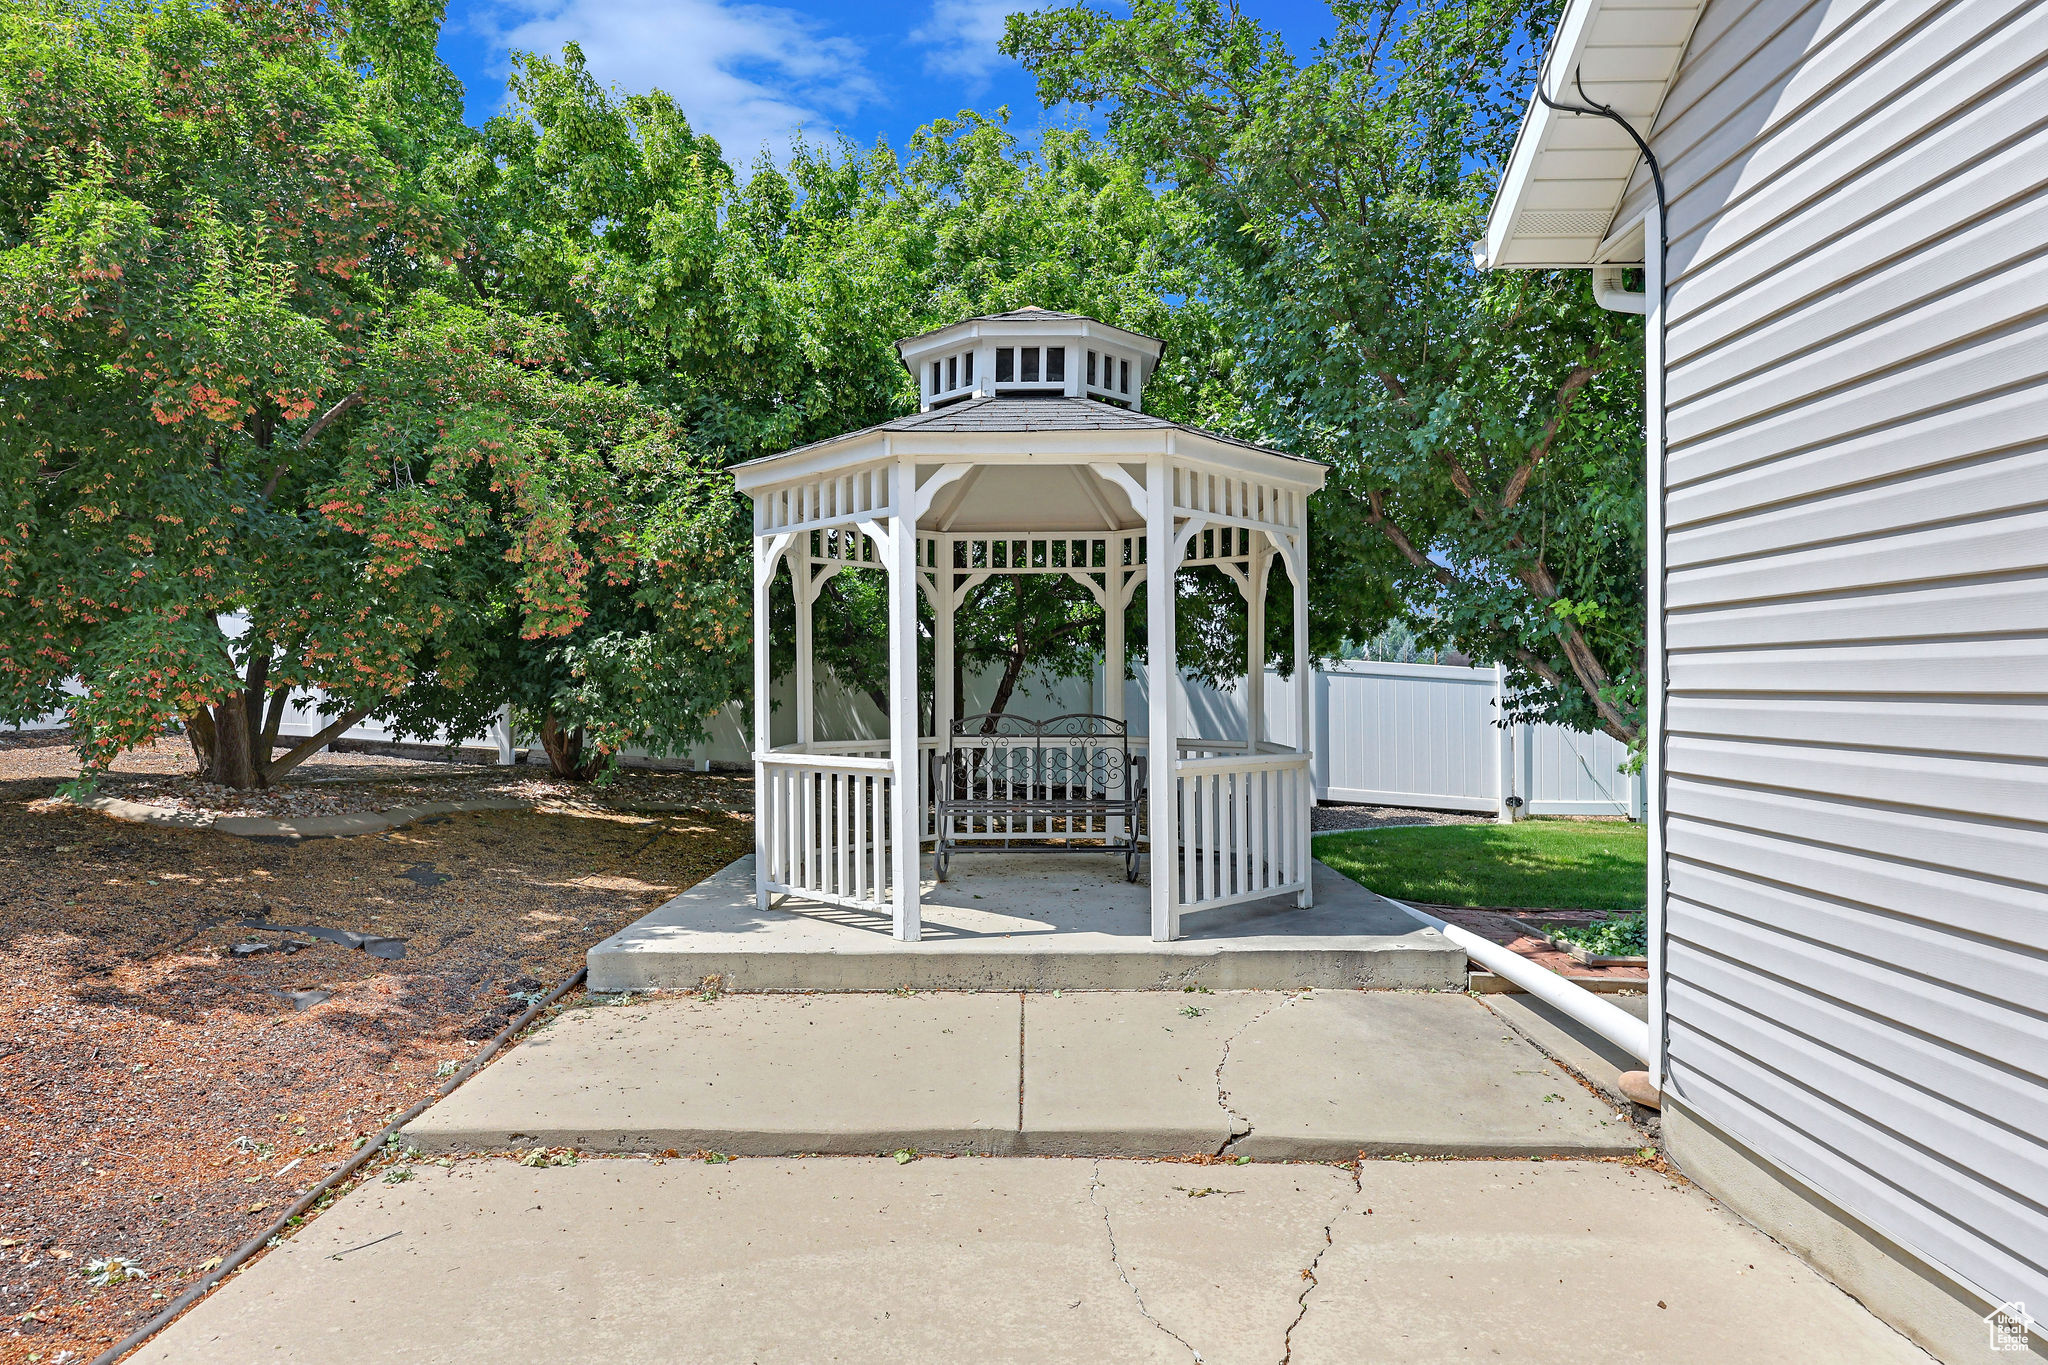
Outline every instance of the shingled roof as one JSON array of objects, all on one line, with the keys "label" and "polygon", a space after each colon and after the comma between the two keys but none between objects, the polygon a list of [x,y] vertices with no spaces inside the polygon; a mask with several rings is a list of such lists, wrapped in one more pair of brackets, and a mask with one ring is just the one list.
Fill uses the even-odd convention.
[{"label": "shingled roof", "polygon": [[1304,457],[1095,400],[1057,395],[997,395],[970,399],[895,418],[886,422],[732,466],[742,468],[825,446],[886,432],[1030,433],[1045,432],[1157,430],[1180,431],[1291,460],[1319,463]]}]

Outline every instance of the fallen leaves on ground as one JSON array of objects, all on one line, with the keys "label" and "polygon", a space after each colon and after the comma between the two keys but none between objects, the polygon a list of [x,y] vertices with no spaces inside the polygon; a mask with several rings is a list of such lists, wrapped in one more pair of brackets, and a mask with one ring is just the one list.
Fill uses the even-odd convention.
[{"label": "fallen leaves on ground", "polygon": [[[2,1365],[74,1351],[85,1360],[130,1330],[342,1162],[370,1134],[432,1090],[537,995],[573,973],[588,948],[749,848],[750,819],[720,808],[622,809],[744,800],[745,781],[698,774],[637,776],[622,792],[578,792],[564,809],[456,814],[377,835],[332,840],[252,839],[124,822],[49,800],[70,752],[0,735],[0,1095],[0,1359]],[[280,925],[335,927],[404,943],[397,960],[307,936],[244,927],[245,917]],[[302,770],[321,777],[361,765],[321,755]],[[439,781],[410,764],[389,781]],[[332,994],[299,1010],[292,996],[306,990]],[[229,949],[255,941],[268,946],[239,959]],[[115,1261],[147,1275],[107,1274]]]}]

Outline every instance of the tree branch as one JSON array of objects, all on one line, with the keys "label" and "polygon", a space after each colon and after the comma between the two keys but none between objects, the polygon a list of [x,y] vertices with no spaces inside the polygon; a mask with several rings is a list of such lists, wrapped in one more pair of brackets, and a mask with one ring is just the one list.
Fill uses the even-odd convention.
[{"label": "tree branch", "polygon": [[1600,370],[1596,362],[1603,348],[1598,342],[1589,348],[1586,362],[1574,368],[1558,388],[1554,412],[1544,425],[1536,442],[1525,452],[1522,462],[1510,478],[1501,498],[1502,510],[1512,510],[1526,489],[1537,465],[1546,455],[1578,395]]},{"label": "tree branch", "polygon": [[[301,435],[295,447],[295,451],[304,451],[328,426],[365,401],[367,390],[359,388],[339,401],[312,423]],[[282,461],[275,465],[261,491],[261,496],[267,501],[274,492],[277,485],[289,464]]]},{"label": "tree branch", "polygon": [[347,711],[313,736],[305,740],[269,766],[269,777],[274,780],[280,778],[370,714],[370,708],[355,708]]}]

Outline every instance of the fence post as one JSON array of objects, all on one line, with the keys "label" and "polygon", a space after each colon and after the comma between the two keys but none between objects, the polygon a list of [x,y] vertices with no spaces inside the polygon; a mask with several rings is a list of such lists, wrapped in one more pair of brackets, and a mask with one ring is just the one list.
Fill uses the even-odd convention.
[{"label": "fence post", "polygon": [[1497,758],[1497,823],[1510,824],[1516,819],[1515,763],[1513,729],[1507,719],[1504,665],[1495,664],[1494,685],[1495,724],[1498,731]]},{"label": "fence post", "polygon": [[511,705],[508,704],[500,709],[489,731],[497,750],[497,761],[500,766],[512,765],[515,760],[515,750],[512,723]]}]

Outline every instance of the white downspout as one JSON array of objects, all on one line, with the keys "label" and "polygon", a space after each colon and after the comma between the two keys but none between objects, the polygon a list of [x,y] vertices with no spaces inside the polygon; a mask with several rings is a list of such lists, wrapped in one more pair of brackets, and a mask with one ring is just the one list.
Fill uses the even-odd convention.
[{"label": "white downspout", "polygon": [[1649,1063],[1654,1054],[1654,1031],[1646,1021],[1639,1020],[1606,999],[1503,946],[1410,905],[1389,899],[1392,903],[1439,932],[1479,964],[1589,1028],[1639,1060]]},{"label": "white downspout", "polygon": [[1665,710],[1667,683],[1665,631],[1666,566],[1665,531],[1665,448],[1666,288],[1664,254],[1651,245],[1663,242],[1663,207],[1654,199],[1644,216],[1646,325],[1645,332],[1646,627],[1645,656],[1646,663],[1645,824],[1647,836],[1648,893],[1646,923],[1649,1022],[1652,1054],[1647,1060],[1649,1089],[1662,1093],[1666,1071],[1665,931],[1668,888],[1665,843]]},{"label": "white downspout", "polygon": [[1645,316],[1646,646],[1646,736],[1643,767],[1648,887],[1646,905],[1648,1024],[1645,1060],[1649,1092],[1661,1093],[1665,1076],[1665,931],[1668,884],[1665,848],[1664,752],[1666,675],[1664,628],[1665,577],[1664,480],[1665,414],[1664,261],[1654,244],[1662,242],[1662,207],[1654,198],[1643,217],[1645,289],[1633,292],[1620,287],[1624,266],[1596,265],[1592,271],[1593,293],[1601,308]]},{"label": "white downspout", "polygon": [[1593,266],[1591,274],[1593,292],[1596,302],[1601,308],[1611,311],[1643,315],[1647,314],[1651,293],[1647,288],[1641,292],[1623,288],[1624,266],[1602,264]]}]

